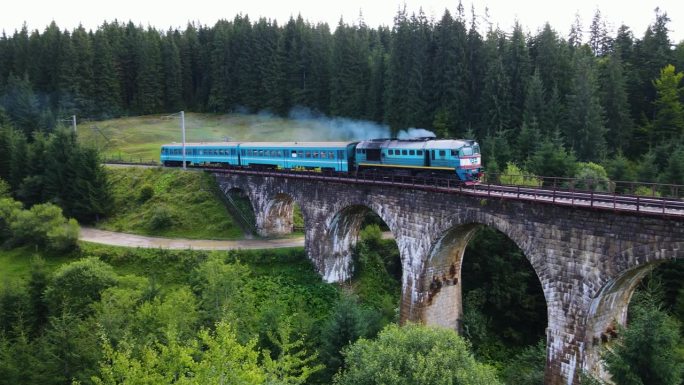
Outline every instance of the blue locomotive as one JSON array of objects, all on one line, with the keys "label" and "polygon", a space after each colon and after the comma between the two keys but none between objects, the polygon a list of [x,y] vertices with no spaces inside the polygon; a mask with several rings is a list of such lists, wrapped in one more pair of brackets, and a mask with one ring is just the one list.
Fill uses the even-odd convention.
[{"label": "blue locomotive", "polygon": [[[186,165],[204,167],[243,167],[259,169],[318,170],[350,173],[379,172],[411,176],[439,176],[456,178],[468,184],[477,183],[482,174],[482,168],[479,144],[472,140],[420,138],[407,140],[389,139],[377,139],[355,142],[229,142],[207,143],[186,143],[185,150]],[[162,146],[160,159],[163,166],[181,166],[183,161],[182,145],[175,143]]]}]

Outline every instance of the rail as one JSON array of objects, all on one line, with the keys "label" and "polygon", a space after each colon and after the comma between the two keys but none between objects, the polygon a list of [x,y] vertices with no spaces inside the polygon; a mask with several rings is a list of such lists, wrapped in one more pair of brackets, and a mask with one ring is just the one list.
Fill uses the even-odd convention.
[{"label": "rail", "polygon": [[[439,177],[422,177],[367,173],[350,174],[283,170],[260,170],[237,168],[203,168],[203,170],[216,173],[239,174],[314,180],[341,183],[397,187],[453,194],[467,195],[487,199],[493,198],[524,201],[531,201],[547,204],[575,207],[603,211],[638,213],[642,215],[680,218],[684,218],[684,185],[649,183],[626,181],[614,181],[552,177],[497,175],[489,175],[478,185],[465,185],[456,179]],[[523,181],[517,184],[504,183],[508,180]]]},{"label": "rail", "polygon": [[[356,175],[284,170],[257,170],[210,168],[205,170],[217,173],[228,173],[316,180],[340,183],[346,183],[397,187],[464,195],[485,198],[495,198],[537,202],[547,204],[584,208],[603,211],[638,213],[642,215],[680,218],[684,217],[684,200],[680,197],[631,195],[618,193],[614,190],[610,192],[580,189],[575,189],[572,184],[566,190],[564,185],[547,185],[543,184],[539,187],[494,184],[491,180],[475,185],[465,185],[456,179],[429,177],[415,177],[365,173],[360,173]],[[656,192],[663,188],[667,187],[678,193],[684,192],[684,186],[674,185],[656,185],[659,189],[651,188]],[[639,186],[637,182],[614,182],[612,183]]]}]

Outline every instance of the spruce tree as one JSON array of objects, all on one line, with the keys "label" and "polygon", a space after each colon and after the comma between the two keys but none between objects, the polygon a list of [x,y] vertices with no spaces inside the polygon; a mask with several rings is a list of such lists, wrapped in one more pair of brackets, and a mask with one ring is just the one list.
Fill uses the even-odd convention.
[{"label": "spruce tree", "polygon": [[565,134],[569,145],[575,152],[581,161],[598,161],[606,155],[606,141],[605,137],[606,131],[604,121],[604,111],[600,104],[598,85],[591,57],[585,52],[578,51],[575,56],[575,72],[572,85],[572,93],[568,97],[568,106],[565,125]]},{"label": "spruce tree", "polygon": [[626,150],[632,138],[633,124],[630,114],[625,79],[623,73],[623,67],[619,52],[614,52],[599,62],[600,67],[601,103],[605,112],[606,134],[608,149],[613,153],[617,153]]}]

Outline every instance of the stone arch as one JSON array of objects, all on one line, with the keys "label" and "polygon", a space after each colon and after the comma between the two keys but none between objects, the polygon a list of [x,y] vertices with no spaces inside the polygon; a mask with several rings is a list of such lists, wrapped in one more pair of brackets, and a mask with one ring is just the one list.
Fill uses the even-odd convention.
[{"label": "stone arch", "polygon": [[434,324],[454,329],[460,332],[462,328],[461,321],[463,316],[462,297],[462,283],[461,270],[466,247],[478,230],[484,226],[492,228],[500,232],[510,239],[523,253],[539,280],[547,305],[547,317],[549,316],[548,295],[544,287],[545,278],[541,266],[541,259],[530,238],[530,234],[526,234],[522,228],[517,228],[509,223],[479,210],[447,221],[443,231],[435,239],[431,244],[423,269],[422,280],[418,282],[419,292],[423,293],[421,300],[420,321],[427,324]]},{"label": "stone arch", "polygon": [[[612,276],[602,276],[601,285],[591,300],[585,322],[585,357],[581,369],[601,378],[606,379],[610,377],[601,364],[600,355],[601,346],[617,336],[618,326],[626,326],[629,303],[639,283],[654,269],[660,264],[677,257],[682,244],[675,242],[668,244],[649,244],[633,247],[619,253]],[[603,271],[609,272],[610,268]]]},{"label": "stone arch", "polygon": [[379,216],[389,227],[392,232],[393,227],[381,210],[375,210],[369,205],[355,203],[346,205],[330,216],[328,218],[325,224],[325,232],[321,242],[323,246],[320,254],[323,258],[323,277],[326,282],[341,282],[349,280],[353,275],[353,249],[358,240],[362,224],[365,218],[368,213],[373,213]]},{"label": "stone arch", "polygon": [[283,235],[292,233],[294,226],[293,212],[296,201],[292,195],[284,192],[278,192],[269,197],[262,202],[260,210],[256,213],[258,234],[262,236],[272,236]]},{"label": "stone arch", "polygon": [[242,188],[226,184],[221,184],[221,189],[225,198],[224,202],[228,211],[238,223],[246,237],[251,237],[256,230],[254,199],[250,196],[249,191]]}]

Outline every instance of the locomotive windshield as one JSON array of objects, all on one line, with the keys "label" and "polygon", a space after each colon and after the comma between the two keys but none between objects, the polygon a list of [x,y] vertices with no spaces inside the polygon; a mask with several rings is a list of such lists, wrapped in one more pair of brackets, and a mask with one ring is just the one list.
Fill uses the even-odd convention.
[{"label": "locomotive windshield", "polygon": [[460,156],[468,156],[473,155],[473,148],[471,147],[462,147],[460,150]]}]

